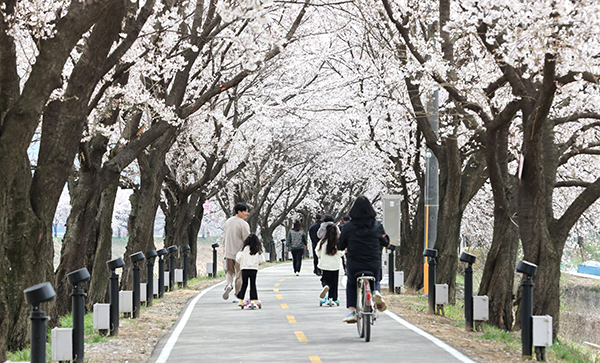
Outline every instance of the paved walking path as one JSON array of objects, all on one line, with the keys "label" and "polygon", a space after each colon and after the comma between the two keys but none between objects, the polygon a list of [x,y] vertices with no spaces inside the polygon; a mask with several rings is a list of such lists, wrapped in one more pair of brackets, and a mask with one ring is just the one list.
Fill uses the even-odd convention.
[{"label": "paved walking path", "polygon": [[371,342],[367,343],[358,337],[356,324],[346,324],[341,321],[346,313],[345,302],[345,289],[339,285],[341,307],[319,307],[318,296],[321,289],[319,278],[312,273],[312,261],[304,260],[303,271],[298,277],[293,274],[291,264],[281,264],[258,271],[257,282],[259,298],[263,304],[262,310],[241,309],[234,303],[222,299],[224,283],[218,284],[202,292],[190,301],[169,334],[162,338],[154,350],[150,362],[162,363],[167,362],[303,362],[307,363],[364,362],[473,362],[454,349],[389,312],[381,313],[372,329]]}]

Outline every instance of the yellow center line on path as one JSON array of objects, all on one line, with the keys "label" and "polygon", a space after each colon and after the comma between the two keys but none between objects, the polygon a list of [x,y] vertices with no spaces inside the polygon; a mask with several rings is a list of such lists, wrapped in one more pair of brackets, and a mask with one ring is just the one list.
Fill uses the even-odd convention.
[{"label": "yellow center line on path", "polygon": [[311,363],[322,363],[321,358],[320,360],[319,356],[309,356],[308,358],[310,359]]},{"label": "yellow center line on path", "polygon": [[297,322],[294,316],[292,315],[286,315],[287,318],[289,323],[297,323]]},{"label": "yellow center line on path", "polygon": [[299,342],[308,342],[308,340],[305,335],[302,331],[295,331],[295,334]]},{"label": "yellow center line on path", "polygon": [[275,286],[273,287],[278,287],[281,285],[278,283],[273,285]]},{"label": "yellow center line on path", "polygon": [[281,304],[280,304],[283,310],[284,309],[289,309],[288,305],[284,303],[283,303]]},{"label": "yellow center line on path", "polygon": [[294,276],[288,276],[288,278],[292,278]]},{"label": "yellow center line on path", "polygon": [[280,294],[276,294],[276,298],[279,299],[283,299],[282,295]]},{"label": "yellow center line on path", "polygon": [[273,289],[274,292],[279,292],[279,289]]},{"label": "yellow center line on path", "polygon": [[284,279],[280,279],[279,281],[281,282],[285,281],[285,277]]}]

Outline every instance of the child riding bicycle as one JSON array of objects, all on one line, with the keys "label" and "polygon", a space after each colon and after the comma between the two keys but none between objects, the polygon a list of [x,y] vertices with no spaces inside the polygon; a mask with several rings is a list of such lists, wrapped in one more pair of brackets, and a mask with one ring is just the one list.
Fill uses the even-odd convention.
[{"label": "child riding bicycle", "polygon": [[[375,277],[376,281],[379,281],[381,272],[381,252],[383,247],[390,246],[389,238],[386,234],[381,222],[375,220],[376,214],[369,200],[364,196],[359,196],[356,200],[349,213],[351,220],[345,224],[337,244],[338,250],[342,251],[347,248],[347,276],[346,297],[348,312],[343,321],[349,323],[356,323],[356,307],[357,287],[355,273],[362,271],[371,271]],[[374,298],[378,310],[383,311],[387,309],[387,306],[379,291],[375,291]],[[371,286],[372,291],[376,289],[376,286]]]}]

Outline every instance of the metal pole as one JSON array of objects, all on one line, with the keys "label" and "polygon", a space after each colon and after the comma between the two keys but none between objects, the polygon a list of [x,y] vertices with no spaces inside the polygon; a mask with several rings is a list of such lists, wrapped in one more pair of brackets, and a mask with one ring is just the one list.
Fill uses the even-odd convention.
[{"label": "metal pole", "polygon": [[110,336],[118,336],[119,320],[119,292],[118,275],[113,269],[110,279]]},{"label": "metal pole", "polygon": [[185,249],[183,252],[183,286],[184,288],[187,287],[188,275],[188,264],[189,264],[187,251]]},{"label": "metal pole", "polygon": [[175,261],[175,257],[173,253],[170,253],[169,258],[169,290],[171,293],[174,289],[174,271]]},{"label": "metal pole", "polygon": [[436,258],[429,258],[428,262],[429,264],[429,278],[428,285],[429,289],[428,296],[428,300],[429,304],[428,311],[429,314],[435,314],[435,293],[436,271]]},{"label": "metal pole", "polygon": [[285,258],[285,246],[286,240],[284,239],[281,240],[282,244],[282,261],[283,263],[286,259]]},{"label": "metal pole", "polygon": [[44,311],[40,311],[38,306],[34,306],[30,316],[31,322],[31,347],[30,351],[31,357],[31,363],[46,363],[46,324],[47,318]]},{"label": "metal pole", "polygon": [[389,292],[392,294],[396,293],[395,292],[395,284],[394,277],[395,279],[394,272],[395,274],[394,261],[394,249],[390,249],[389,251],[388,264],[389,265],[388,278]]},{"label": "metal pole", "polygon": [[153,262],[153,258],[147,258],[147,275],[146,280],[147,288],[146,286],[147,291],[146,302],[146,306],[152,306],[153,302],[153,279],[154,281],[153,274],[154,265]]},{"label": "metal pole", "polygon": [[73,362],[84,363],[84,302],[85,295],[84,291],[74,286],[71,296],[72,296],[72,317],[73,321],[72,342]]},{"label": "metal pole", "polygon": [[140,290],[140,268],[135,261],[133,267],[133,317],[134,319],[139,317],[140,305],[141,307],[140,298],[141,293]]},{"label": "metal pole", "polygon": [[270,262],[273,262],[275,260],[275,256],[274,249],[275,243],[273,239],[270,241],[269,248],[269,252]]},{"label": "metal pole", "polygon": [[213,262],[212,266],[213,270],[212,272],[213,278],[216,278],[217,272],[217,252],[216,248],[213,247]]},{"label": "metal pole", "polygon": [[532,326],[533,304],[532,296],[533,288],[533,282],[530,275],[522,282],[523,291],[522,289],[522,304],[521,308],[522,314],[521,320],[522,334],[522,359],[533,359],[532,348]]},{"label": "metal pole", "polygon": [[164,274],[165,270],[164,266],[165,262],[163,257],[161,255],[159,258],[159,274],[158,281],[159,279],[158,286],[158,297],[161,298],[164,296]]},{"label": "metal pole", "polygon": [[467,331],[473,331],[473,270],[470,264],[465,268],[465,291],[464,302],[465,326]]}]

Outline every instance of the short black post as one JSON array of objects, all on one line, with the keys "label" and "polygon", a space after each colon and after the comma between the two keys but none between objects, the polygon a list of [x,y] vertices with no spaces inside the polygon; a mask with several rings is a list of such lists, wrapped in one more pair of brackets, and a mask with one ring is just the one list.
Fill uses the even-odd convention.
[{"label": "short black post", "polygon": [[147,286],[146,290],[147,294],[146,299],[146,306],[152,306],[153,302],[153,297],[154,293],[153,288],[154,282],[153,284],[154,279],[153,275],[154,267],[154,260],[157,256],[157,252],[155,250],[151,250],[146,253],[147,269],[147,275],[146,280]]},{"label": "short black post", "polygon": [[533,344],[532,320],[533,312],[533,285],[532,277],[537,273],[537,265],[524,261],[520,261],[516,268],[517,272],[522,273],[525,275],[521,285],[522,286],[521,315],[522,341],[522,358],[529,360],[533,358],[532,346]]},{"label": "short black post", "polygon": [[465,252],[463,252],[460,257],[460,261],[468,263],[465,269],[464,303],[465,327],[467,331],[473,331],[473,271],[472,266],[476,259],[475,256]]},{"label": "short black post", "polygon": [[388,261],[388,268],[389,266],[388,274],[388,278],[389,292],[392,294],[396,293],[395,292],[395,283],[394,279],[395,277],[394,256],[394,251],[396,247],[395,245],[391,245],[387,247],[389,252]]},{"label": "short black post", "polygon": [[210,246],[213,248],[213,253],[212,272],[212,277],[215,278],[216,278],[217,274],[217,252],[216,248],[220,247],[218,243],[214,243]]},{"label": "short black post", "polygon": [[30,349],[31,363],[46,363],[46,355],[47,317],[44,311],[40,311],[40,304],[43,302],[53,300],[55,297],[55,292],[50,282],[46,282],[30,287],[24,290],[25,298],[28,303],[32,305],[32,311],[30,316],[31,322]]},{"label": "short black post", "polygon": [[86,295],[83,290],[79,288],[80,283],[90,280],[90,275],[86,267],[72,272],[67,275],[70,283],[73,284],[72,299],[72,317],[73,321],[72,340],[72,358],[73,362],[82,363],[84,362],[84,317],[85,313],[84,304]]},{"label": "short black post", "polygon": [[270,262],[273,262],[275,259],[275,250],[274,252],[275,247],[275,243],[273,239],[271,239],[269,246],[269,256]]},{"label": "short black post", "polygon": [[118,336],[119,320],[119,275],[115,272],[116,268],[121,268],[124,266],[124,262],[120,256],[119,258],[111,260],[107,262],[108,266],[111,271],[110,282],[110,336]]},{"label": "short black post", "polygon": [[286,239],[282,239],[281,241],[282,245],[282,257],[281,261],[284,262],[286,260],[285,255],[285,249]]},{"label": "short black post", "polygon": [[183,288],[187,287],[189,267],[189,260],[188,253],[191,249],[190,245],[186,245],[182,247],[183,253]]},{"label": "short black post", "polygon": [[164,274],[165,270],[164,266],[165,262],[163,256],[167,254],[167,250],[164,248],[157,251],[157,254],[159,257],[158,288],[158,298],[162,298],[164,295]]},{"label": "short black post", "polygon": [[140,268],[137,262],[143,261],[145,258],[143,253],[140,250],[139,252],[132,254],[129,256],[133,264],[133,311],[132,318],[138,318],[141,305],[140,301],[141,299],[141,289],[140,285],[141,281],[140,272]]},{"label": "short black post", "polygon": [[436,274],[437,250],[433,249],[425,248],[423,255],[428,258],[429,270],[428,293],[428,300],[429,304],[428,311],[429,314],[435,314],[435,292]]},{"label": "short black post", "polygon": [[176,245],[172,245],[167,248],[168,252],[170,253],[169,256],[169,291],[173,291],[174,290],[175,260],[175,254],[178,250],[178,248]]}]

